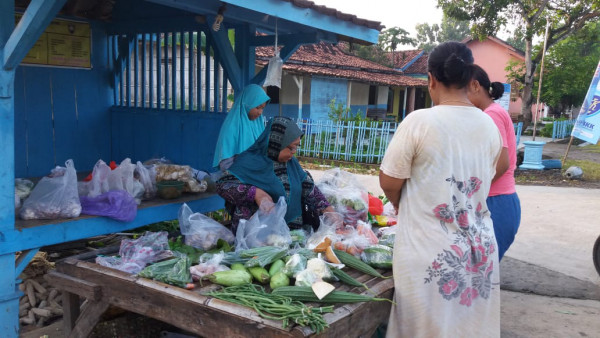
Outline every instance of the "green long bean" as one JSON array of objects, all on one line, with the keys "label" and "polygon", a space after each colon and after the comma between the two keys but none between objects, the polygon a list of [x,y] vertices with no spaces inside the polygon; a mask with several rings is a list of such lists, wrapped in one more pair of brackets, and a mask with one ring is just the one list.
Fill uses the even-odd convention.
[{"label": "green long bean", "polygon": [[208,293],[208,295],[222,300],[227,301],[254,309],[262,318],[274,320],[281,320],[284,328],[289,327],[290,321],[303,326],[307,326],[317,333],[320,333],[329,326],[323,317],[323,313],[333,312],[333,306],[318,307],[318,308],[307,306],[299,301],[295,301],[288,297],[267,293],[262,286],[251,284],[245,285],[227,287],[220,290]]}]

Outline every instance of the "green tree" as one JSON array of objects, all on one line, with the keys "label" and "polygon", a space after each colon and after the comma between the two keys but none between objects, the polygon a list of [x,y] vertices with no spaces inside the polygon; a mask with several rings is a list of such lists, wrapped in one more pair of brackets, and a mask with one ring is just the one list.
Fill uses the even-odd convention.
[{"label": "green tree", "polygon": [[490,1],[468,0],[457,1],[453,0],[438,0],[438,4],[443,10],[445,14],[458,20],[468,20],[471,24],[471,30],[474,36],[482,39],[496,34],[499,28],[510,22],[516,26],[519,33],[523,34],[525,43],[525,69],[523,87],[521,96],[523,103],[521,112],[527,122],[532,120],[531,108],[533,101],[534,82],[537,66],[541,61],[543,52],[541,48],[534,48],[533,41],[534,37],[539,36],[543,38],[547,18],[551,25],[547,41],[548,50],[559,42],[572,35],[583,28],[586,23],[594,21],[600,16],[600,0],[506,0]]},{"label": "green tree", "polygon": [[[392,60],[395,60],[395,56],[394,54],[396,50],[399,45],[408,45],[415,46],[416,44],[415,39],[411,38],[406,30],[399,27],[393,27],[388,29],[383,30],[379,36],[378,44],[382,50],[392,52]],[[392,68],[396,68],[394,64],[391,64]]]},{"label": "green tree", "polygon": [[426,23],[416,25],[417,35],[416,40],[418,44],[418,48],[429,52],[441,42],[450,41],[461,41],[470,34],[469,25],[469,21],[465,21],[457,20],[446,15],[444,15],[440,25],[436,24],[430,25]]},{"label": "green tree", "polygon": [[594,72],[600,58],[600,26],[598,22],[588,24],[580,31],[555,45],[546,57],[546,63],[541,95],[542,101],[562,112],[572,106],[579,106],[583,101],[586,94]]}]

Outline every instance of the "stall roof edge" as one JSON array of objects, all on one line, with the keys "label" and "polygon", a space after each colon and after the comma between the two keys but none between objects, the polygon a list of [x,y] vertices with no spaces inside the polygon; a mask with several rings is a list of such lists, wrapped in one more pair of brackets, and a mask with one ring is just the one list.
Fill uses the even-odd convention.
[{"label": "stall roof edge", "polygon": [[[174,13],[188,13],[214,18],[220,9],[224,10],[223,14],[224,18],[223,24],[233,26],[244,24],[250,24],[260,29],[274,33],[276,25],[280,34],[321,32],[340,41],[345,41],[363,44],[373,44],[377,42],[379,33],[384,27],[380,22],[359,18],[354,15],[341,12],[336,9],[318,5],[311,1],[305,0],[206,0],[200,1],[190,0],[67,0],[59,14],[109,22],[126,21],[140,19],[148,13],[147,9],[152,8],[158,5],[171,8],[176,10],[157,11],[161,14]],[[27,8],[30,0],[15,0],[15,8]],[[129,9],[124,12],[127,17],[119,17],[116,11],[119,7]],[[152,15],[146,18],[151,19]]]}]

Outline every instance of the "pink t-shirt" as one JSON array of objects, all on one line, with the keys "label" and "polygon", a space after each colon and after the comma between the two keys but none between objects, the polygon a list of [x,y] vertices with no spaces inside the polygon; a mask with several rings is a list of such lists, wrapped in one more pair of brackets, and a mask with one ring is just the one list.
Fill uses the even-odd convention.
[{"label": "pink t-shirt", "polygon": [[511,194],[516,192],[515,185],[514,172],[516,168],[516,138],[513,123],[508,113],[497,103],[493,103],[483,111],[491,117],[498,128],[502,137],[504,147],[508,149],[509,162],[510,164],[507,170],[499,179],[492,183],[489,194],[489,196],[504,195]]}]

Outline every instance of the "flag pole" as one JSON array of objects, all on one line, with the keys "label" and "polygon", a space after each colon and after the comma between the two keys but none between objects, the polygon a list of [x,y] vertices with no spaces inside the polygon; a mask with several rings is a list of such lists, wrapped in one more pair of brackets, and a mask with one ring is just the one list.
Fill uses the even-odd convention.
[{"label": "flag pole", "polygon": [[538,88],[536,106],[534,118],[534,122],[533,131],[532,141],[535,141],[538,116],[540,111],[540,97],[542,84],[544,64],[544,60],[546,51],[549,28],[550,23],[547,17],[546,19],[547,23],[546,24],[545,37],[544,39],[543,52],[541,61],[540,72]]}]

